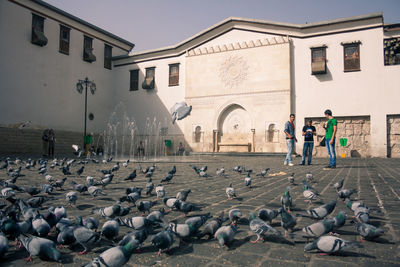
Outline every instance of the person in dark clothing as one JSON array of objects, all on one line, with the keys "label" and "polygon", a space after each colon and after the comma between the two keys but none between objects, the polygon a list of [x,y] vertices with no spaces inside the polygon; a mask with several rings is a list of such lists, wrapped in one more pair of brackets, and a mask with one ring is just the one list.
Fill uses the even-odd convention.
[{"label": "person in dark clothing", "polygon": [[312,120],[308,120],[306,125],[304,126],[302,130],[302,134],[304,137],[304,143],[303,147],[302,160],[301,165],[305,165],[305,159],[308,153],[308,165],[311,165],[313,146],[314,148],[314,140],[313,136],[317,135],[316,134],[316,129],[312,124]]},{"label": "person in dark clothing", "polygon": [[47,156],[48,154],[48,141],[49,129],[45,129],[42,134],[42,156]]},{"label": "person in dark clothing", "polygon": [[55,140],[54,130],[52,129],[49,130],[48,141],[48,156],[50,157],[54,157],[54,153],[56,138]]}]

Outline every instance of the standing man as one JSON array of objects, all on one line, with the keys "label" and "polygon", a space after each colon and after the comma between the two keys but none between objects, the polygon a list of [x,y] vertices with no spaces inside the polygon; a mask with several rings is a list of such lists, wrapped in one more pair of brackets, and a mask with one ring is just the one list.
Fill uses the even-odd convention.
[{"label": "standing man", "polygon": [[294,124],[295,116],[294,114],[290,114],[290,120],[285,123],[285,127],[284,132],[286,135],[286,140],[288,151],[285,159],[284,164],[285,165],[293,166],[292,159],[292,153],[294,146],[295,142],[297,142],[297,140],[295,136],[295,128]]},{"label": "standing man", "polygon": [[304,137],[304,143],[303,148],[302,161],[300,165],[305,165],[305,159],[308,152],[308,165],[311,165],[313,147],[314,145],[314,141],[313,136],[316,135],[316,128],[312,125],[312,121],[313,120],[309,119],[306,124],[303,128],[302,130],[302,134]]},{"label": "standing man", "polygon": [[329,165],[324,168],[328,169],[332,169],[336,168],[336,160],[335,145],[335,141],[337,129],[337,121],[332,115],[332,111],[328,109],[324,112],[326,118],[328,119],[326,126],[326,131],[325,140],[328,153],[329,157]]}]

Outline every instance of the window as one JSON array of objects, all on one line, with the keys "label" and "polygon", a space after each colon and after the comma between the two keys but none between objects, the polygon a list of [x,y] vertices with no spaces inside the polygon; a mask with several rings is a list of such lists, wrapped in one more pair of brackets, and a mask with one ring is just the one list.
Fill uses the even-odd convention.
[{"label": "window", "polygon": [[354,43],[342,44],[344,48],[344,71],[347,72],[356,71],[360,71],[360,53],[359,48],[360,42],[358,42]]},{"label": "window", "polygon": [[137,91],[139,86],[139,70],[137,69],[135,70],[130,70],[130,91]]},{"label": "window", "polygon": [[47,44],[48,40],[46,36],[44,34],[44,18],[35,14],[32,14],[32,26],[31,39],[31,43],[36,44],[34,45],[44,46]]},{"label": "window", "polygon": [[59,48],[59,52],[63,53],[64,54],[69,55],[70,34],[70,28],[66,27],[67,26],[60,25],[60,37]]},{"label": "window", "polygon": [[146,74],[144,82],[142,84],[142,88],[145,89],[154,89],[155,87],[155,67],[150,67],[152,68],[146,68]]},{"label": "window", "polygon": [[169,86],[178,86],[179,84],[179,64],[173,64],[169,65]]},{"label": "window", "polygon": [[93,53],[93,46],[92,48],[93,39],[87,36],[84,36],[83,56],[83,60],[91,63],[92,62],[96,61],[96,57]]},{"label": "window", "polygon": [[326,47],[318,47],[316,48],[311,48],[311,61],[312,75],[321,74],[326,74]]},{"label": "window", "polygon": [[194,136],[194,142],[196,143],[200,143],[201,141],[201,137],[202,131],[201,126],[197,126],[195,127]]},{"label": "window", "polygon": [[384,39],[384,64],[387,65],[399,65],[400,63],[400,37],[396,37],[398,38],[394,38]]},{"label": "window", "polygon": [[112,66],[112,61],[111,63],[112,55],[112,47],[109,45],[105,44],[104,51],[104,68],[109,69],[111,70]]}]

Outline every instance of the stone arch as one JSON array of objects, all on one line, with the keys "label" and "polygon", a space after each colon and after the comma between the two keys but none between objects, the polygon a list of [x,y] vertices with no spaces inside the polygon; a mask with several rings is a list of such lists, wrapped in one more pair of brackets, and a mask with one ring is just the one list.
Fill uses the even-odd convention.
[{"label": "stone arch", "polygon": [[254,127],[254,123],[253,116],[251,116],[252,112],[251,108],[249,107],[244,103],[239,100],[229,100],[218,108],[215,113],[214,115],[213,124],[213,129],[217,130],[218,128],[219,130],[220,119],[221,121],[221,115],[223,115],[226,111],[234,106],[234,107],[238,107],[248,112],[251,126],[252,130]]}]

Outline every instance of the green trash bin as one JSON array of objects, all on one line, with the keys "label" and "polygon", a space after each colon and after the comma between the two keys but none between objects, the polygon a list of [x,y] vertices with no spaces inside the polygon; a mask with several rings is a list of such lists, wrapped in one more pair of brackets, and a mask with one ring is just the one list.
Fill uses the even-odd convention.
[{"label": "green trash bin", "polygon": [[344,158],[346,157],[346,155],[344,151],[344,147],[348,145],[347,144],[348,139],[346,138],[340,138],[340,145],[342,148],[342,152],[341,157]]},{"label": "green trash bin", "polygon": [[93,136],[91,135],[87,135],[85,136],[84,137],[85,151],[85,155],[88,155],[88,153],[93,142]]},{"label": "green trash bin", "polygon": [[171,153],[172,141],[170,140],[164,140],[165,146],[165,153],[167,156],[171,155]]}]

